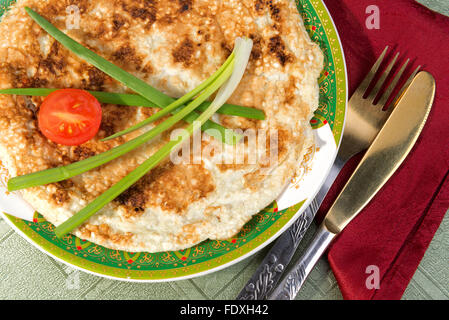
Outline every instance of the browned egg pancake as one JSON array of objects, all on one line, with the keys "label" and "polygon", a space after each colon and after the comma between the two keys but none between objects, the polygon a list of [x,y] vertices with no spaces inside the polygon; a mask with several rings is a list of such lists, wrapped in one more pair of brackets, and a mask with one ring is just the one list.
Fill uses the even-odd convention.
[{"label": "browned egg pancake", "polygon": [[[179,97],[195,88],[221,66],[232,50],[236,37],[245,36],[253,39],[254,45],[249,64],[243,79],[228,103],[263,109],[267,120],[260,121],[228,116],[215,116],[214,120],[229,128],[237,129],[278,130],[278,162],[273,164],[249,163],[218,163],[219,156],[228,159],[235,151],[213,138],[202,140],[203,160],[195,164],[173,164],[168,158],[73,233],[79,237],[113,249],[153,252],[184,249],[207,239],[226,239],[236,234],[251,217],[276,199],[296,172],[307,148],[313,143],[309,121],[318,105],[319,90],[317,81],[323,65],[323,56],[318,46],[310,40],[293,0],[89,0],[18,0],[4,16],[0,24],[0,88],[44,87],[49,88],[73,88],[117,92],[130,92],[127,88],[78,58],[57,42],[28,17],[23,8],[29,6],[70,36],[90,49],[172,97]],[[140,135],[151,126],[114,140],[101,142],[102,138],[135,124],[158,110],[148,108],[102,104],[103,116],[100,131],[94,139],[80,146],[69,147],[56,144],[42,136],[37,124],[37,116],[42,98],[0,95],[0,157],[13,177],[68,164],[99,154]],[[50,222],[58,226],[124,177],[171,139],[168,131],[132,152],[96,169],[62,182],[22,190],[23,197]],[[79,28],[67,28],[68,6],[78,6],[80,14]],[[271,144],[266,144],[262,153],[269,150]]]}]

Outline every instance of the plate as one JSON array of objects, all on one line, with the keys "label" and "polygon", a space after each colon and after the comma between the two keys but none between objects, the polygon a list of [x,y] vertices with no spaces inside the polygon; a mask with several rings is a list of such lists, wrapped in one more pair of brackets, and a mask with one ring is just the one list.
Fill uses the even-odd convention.
[{"label": "plate", "polygon": [[[270,243],[284,231],[300,216],[319,190],[334,161],[342,135],[346,111],[347,91],[347,79],[344,56],[339,37],[329,13],[321,0],[296,0],[297,7],[304,20],[305,26],[312,40],[319,44],[325,56],[325,66],[319,80],[320,88],[320,98],[319,107],[311,121],[317,144],[307,152],[304,160],[300,165],[300,175],[294,178],[280,197],[271,205],[252,218],[235,237],[221,241],[205,241],[187,250],[155,253],[142,252],[138,253],[108,249],[90,242],[82,240],[72,235],[59,239],[54,234],[54,226],[43,218],[40,214],[34,213],[33,222],[24,220],[2,213],[6,221],[20,234],[39,249],[54,258],[75,268],[104,277],[132,281],[154,282],[186,279],[207,274],[222,269],[238,262],[257,252]],[[0,183],[5,187],[7,179],[7,170],[0,165]],[[1,208],[9,208],[15,204],[7,203],[7,194],[0,196]],[[0,0],[0,15],[5,11],[11,0]]]}]

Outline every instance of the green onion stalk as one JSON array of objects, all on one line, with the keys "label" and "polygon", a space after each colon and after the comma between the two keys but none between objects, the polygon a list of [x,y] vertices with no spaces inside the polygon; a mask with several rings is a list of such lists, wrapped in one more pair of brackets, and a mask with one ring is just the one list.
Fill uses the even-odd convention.
[{"label": "green onion stalk", "polygon": [[228,67],[222,71],[219,76],[198,97],[178,112],[157,126],[137,137],[114,148],[102,153],[74,163],[68,165],[40,171],[21,176],[11,178],[8,182],[8,191],[15,191],[27,188],[63,181],[93,169],[109,162],[141,146],[155,137],[172,127],[195,109],[215,92],[229,77],[232,72],[235,56],[232,54],[224,64]]},{"label": "green onion stalk", "polygon": [[[167,143],[148,159],[138,167],[93,201],[84,208],[55,229],[57,237],[62,237],[81,225],[105,206],[134,184],[167,157],[171,152],[176,151],[181,144],[189,138],[199,128],[222,106],[235,90],[242,78],[248,62],[253,44],[252,40],[245,38],[237,38],[234,49],[235,55],[235,65],[228,67],[232,72],[227,75],[228,79],[218,92],[216,97],[212,103],[197,119],[198,125],[195,123],[189,125],[186,129],[186,133],[180,136],[177,140],[173,140]],[[221,85],[217,79],[211,86],[216,84]],[[210,87],[205,90],[213,90]]]},{"label": "green onion stalk", "polygon": [[[141,96],[136,94],[131,94],[95,91],[87,91],[91,94],[101,103],[127,106],[131,106],[153,108],[159,108],[158,106]],[[256,108],[242,106],[230,104],[224,104],[216,113],[226,115],[243,117],[245,118],[259,120],[265,120],[265,115],[264,111]],[[0,94],[34,96],[45,97],[54,92],[61,89],[51,88],[13,88],[9,89],[1,89]],[[204,112],[211,103],[211,102],[205,101],[196,109],[198,111]]]},{"label": "green onion stalk", "polygon": [[[161,108],[172,104],[175,100],[154,88],[142,80],[129,73],[93,52],[65,34],[43,17],[29,7],[25,7],[26,12],[38,25],[65,47],[80,58],[89,63],[142,96],[156,105]],[[224,138],[226,129],[213,121],[207,120],[201,129],[205,130],[213,128],[219,131]],[[191,113],[182,118],[187,122],[191,123],[198,118],[198,113]],[[223,142],[234,144],[240,140],[241,136],[235,134],[232,140],[223,138]]]}]

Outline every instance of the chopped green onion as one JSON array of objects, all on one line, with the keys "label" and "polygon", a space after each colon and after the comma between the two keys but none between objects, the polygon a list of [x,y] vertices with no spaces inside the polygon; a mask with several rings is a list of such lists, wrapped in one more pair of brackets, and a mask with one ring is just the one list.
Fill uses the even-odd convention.
[{"label": "chopped green onion", "polygon": [[82,45],[65,34],[40,15],[29,7],[25,7],[26,11],[31,18],[48,33],[59,42],[77,56],[96,67],[110,76],[141,95],[150,101],[161,107],[168,105],[174,100],[161,92],[149,85],[145,82],[122,69],[93,52]]},{"label": "chopped green onion", "polygon": [[[24,7],[29,16],[42,28],[49,34],[70,51],[85,61],[89,63],[142,96],[148,100],[154,103],[159,107],[162,108],[174,102],[176,100],[159,91],[140,79],[122,69],[93,52],[68,36],[57,28],[43,17],[29,7]],[[191,116],[183,119],[188,122],[196,120]],[[238,135],[235,135],[233,140],[238,139]],[[220,126],[218,123],[212,126]],[[226,130],[222,126],[222,131]]]},{"label": "chopped green onion", "polygon": [[[110,140],[129,133],[137,130],[161,118],[176,109],[183,105],[191,99],[196,96],[205,89],[210,86],[228,67],[234,60],[234,53],[232,52],[231,54],[222,66],[209,78],[196,88],[160,111],[154,114],[148,118],[133,126],[125,130],[121,131],[106,138],[101,141],[104,141]],[[203,100],[201,103],[205,101]]]},{"label": "chopped green onion", "polygon": [[[8,182],[8,191],[14,191],[61,181],[65,180],[88,171],[102,165],[135,149],[161,133],[167,130],[188,115],[215,92],[230,76],[232,72],[234,64],[234,58],[232,55],[230,63],[227,64],[227,69],[224,70],[215,81],[211,84],[193,101],[174,115],[149,131],[123,144],[105,152],[83,160],[64,166],[36,172],[29,174],[12,178]],[[225,135],[225,131],[221,134]]]},{"label": "chopped green onion", "polygon": [[[182,143],[192,135],[197,128],[194,123],[186,128],[187,134],[183,135],[176,140],[169,142],[137,168],[93,201],[84,208],[55,229],[56,236],[60,238],[78,227],[109,203],[134,184],[169,155],[174,150]],[[236,88],[242,77],[246,67],[252,47],[252,40],[237,38],[235,46],[236,62],[233,70],[232,76],[220,90],[209,108],[200,115],[197,119],[202,126],[230,96]]]},{"label": "chopped green onion", "polygon": [[[139,95],[96,91],[87,91],[90,93],[101,103],[112,104],[127,106],[135,106],[153,108],[159,108],[158,106]],[[230,104],[225,104],[216,112],[220,114],[234,116],[238,116],[250,119],[265,120],[265,114],[262,110],[254,108]],[[13,88],[11,89],[6,89],[0,90],[0,94],[20,95],[31,96],[39,96],[44,97],[55,91],[60,90],[55,88],[52,89],[48,88]],[[205,111],[212,102],[206,101],[197,108],[197,111]]]}]

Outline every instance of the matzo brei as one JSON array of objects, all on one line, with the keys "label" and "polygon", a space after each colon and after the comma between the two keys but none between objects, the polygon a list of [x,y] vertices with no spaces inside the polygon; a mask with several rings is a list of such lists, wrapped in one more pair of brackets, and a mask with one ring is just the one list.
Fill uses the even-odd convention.
[{"label": "matzo brei", "polygon": [[[70,36],[92,50],[170,96],[178,97],[193,89],[220,67],[230,53],[236,37],[245,36],[253,39],[254,46],[250,62],[242,81],[229,103],[264,109],[267,119],[259,122],[238,117],[216,116],[223,126],[236,129],[277,130],[279,162],[267,168],[267,164],[219,164],[212,160],[218,157],[229,158],[233,150],[221,147],[221,153],[214,152],[203,158],[200,164],[173,164],[169,159],[157,167],[73,233],[79,237],[113,249],[152,252],[183,249],[207,239],[226,239],[235,235],[250,218],[277,198],[293,175],[305,152],[313,142],[309,121],[318,105],[318,78],[323,66],[323,56],[318,46],[311,41],[304,28],[294,2],[290,0],[160,0],[80,0],[60,1],[18,0],[0,22],[0,88],[40,87],[53,88],[73,88],[117,92],[128,92],[123,86],[67,51],[27,16],[22,7],[29,6]],[[16,176],[68,164],[108,150],[141,134],[143,129],[115,140],[100,142],[102,138],[133,125],[154,113],[153,109],[102,104],[102,125],[96,138],[80,146],[71,147],[58,145],[45,138],[38,129],[36,117],[42,98],[0,95],[0,154],[11,175]],[[134,169],[171,138],[168,132],[130,153],[106,165],[63,182],[22,190],[23,197],[50,222],[59,225]],[[79,29],[66,28],[67,6],[76,5],[80,13]],[[207,139],[202,142],[202,150],[220,150],[218,140]]]}]

